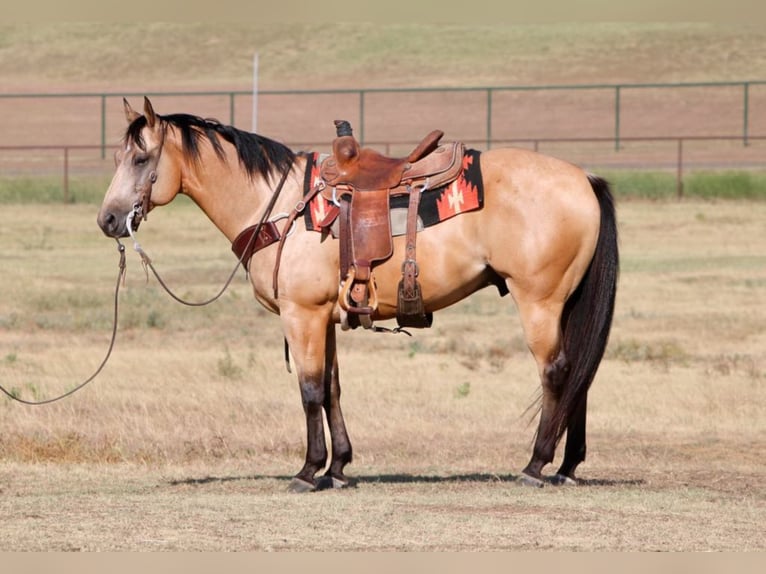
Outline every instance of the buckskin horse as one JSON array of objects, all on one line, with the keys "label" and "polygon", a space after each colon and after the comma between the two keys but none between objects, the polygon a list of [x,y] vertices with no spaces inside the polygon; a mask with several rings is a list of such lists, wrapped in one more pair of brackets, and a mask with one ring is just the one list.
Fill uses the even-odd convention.
[{"label": "buckskin horse", "polygon": [[[417,284],[421,312],[427,317],[485,287],[495,285],[502,294],[510,292],[517,306],[526,342],[537,364],[542,391],[539,403],[539,420],[530,461],[518,477],[523,484],[576,484],[575,469],[585,459],[587,395],[606,347],[613,316],[619,265],[615,204],[607,181],[565,161],[525,149],[493,148],[473,155],[479,168],[483,195],[481,206],[417,231]],[[330,210],[338,203],[314,168],[311,176],[306,172],[315,155],[296,152],[274,140],[189,114],[157,115],[147,97],[141,114],[123,100],[128,125],[121,148],[115,154],[116,170],[96,220],[107,237],[128,237],[152,208],[168,204],[179,193],[188,195],[231,242],[247,267],[256,299],[269,310],[279,315],[297,373],[307,429],[306,462],[290,483],[289,490],[300,492],[350,485],[344,469],[352,459],[352,449],[340,405],[341,392],[336,344],[336,326],[348,327],[351,316],[360,313],[339,292],[352,281],[340,268],[339,240],[329,233],[310,230],[305,182]],[[363,286],[374,287],[374,303],[361,312],[367,320],[380,321],[396,317],[404,262],[408,261],[412,226],[409,232],[390,239],[391,253],[370,265],[374,278]],[[410,169],[408,160],[372,154],[376,172],[366,179],[399,182],[400,171]],[[566,433],[564,458],[555,476],[543,477],[543,470]],[[343,157],[334,157],[336,174],[347,192],[366,177],[364,172],[344,178]],[[429,154],[437,143],[433,138],[409,157],[416,162]],[[324,432],[323,409],[329,426],[331,447],[330,466]]]}]

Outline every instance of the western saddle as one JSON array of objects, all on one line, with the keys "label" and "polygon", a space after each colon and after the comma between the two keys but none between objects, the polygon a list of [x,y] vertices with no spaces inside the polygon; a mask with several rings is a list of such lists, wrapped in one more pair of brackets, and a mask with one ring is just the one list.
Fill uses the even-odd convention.
[{"label": "western saddle", "polygon": [[388,157],[370,148],[362,148],[354,137],[349,122],[336,119],[336,137],[332,145],[333,154],[321,163],[320,174],[326,185],[321,194],[338,207],[340,255],[340,283],[339,304],[347,314],[348,327],[372,328],[372,316],[378,305],[373,269],[373,265],[392,257],[393,244],[389,208],[389,196],[404,194],[409,196],[407,212],[405,257],[402,266],[402,278],[398,286],[397,319],[399,327],[430,328],[433,314],[426,312],[418,279],[419,270],[416,260],[416,239],[418,228],[418,209],[421,193],[446,185],[457,179],[462,169],[464,146],[460,141],[441,145],[442,131],[436,130],[428,134],[406,158]]}]

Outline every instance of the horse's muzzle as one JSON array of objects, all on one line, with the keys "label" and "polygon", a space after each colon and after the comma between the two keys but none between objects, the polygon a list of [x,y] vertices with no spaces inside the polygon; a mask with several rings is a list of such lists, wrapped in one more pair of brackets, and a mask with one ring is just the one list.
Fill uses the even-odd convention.
[{"label": "horse's muzzle", "polygon": [[[127,216],[118,215],[108,211],[106,212],[100,212],[97,218],[97,223],[105,235],[112,238],[124,238],[129,237],[130,233],[127,227]],[[140,222],[140,218],[132,218],[133,231],[136,231]]]}]

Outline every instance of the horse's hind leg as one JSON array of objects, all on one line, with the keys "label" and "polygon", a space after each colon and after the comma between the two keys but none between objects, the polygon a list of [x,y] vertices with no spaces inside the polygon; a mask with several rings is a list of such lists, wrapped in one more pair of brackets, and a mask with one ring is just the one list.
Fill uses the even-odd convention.
[{"label": "horse's hind leg", "polygon": [[561,334],[560,321],[563,305],[548,300],[529,302],[516,298],[527,343],[537,363],[542,389],[540,416],[532,457],[521,476],[521,482],[528,485],[542,486],[542,470],[545,465],[553,461],[557,441],[550,439],[551,416],[558,403],[564,381],[569,367],[561,346]]},{"label": "horse's hind leg", "polygon": [[577,466],[585,460],[586,452],[586,426],[587,394],[586,397],[582,400],[573,414],[572,418],[567,427],[567,434],[564,457],[563,461],[554,479],[555,483],[560,484],[576,484],[575,471]]},{"label": "horse's hind leg", "polygon": [[335,324],[330,323],[327,328],[325,374],[325,397],[324,408],[331,436],[332,454],[330,466],[325,475],[328,480],[328,487],[338,488],[348,486],[349,482],[343,472],[345,465],[352,461],[352,447],[346,429],[340,405],[341,392],[337,357]]}]

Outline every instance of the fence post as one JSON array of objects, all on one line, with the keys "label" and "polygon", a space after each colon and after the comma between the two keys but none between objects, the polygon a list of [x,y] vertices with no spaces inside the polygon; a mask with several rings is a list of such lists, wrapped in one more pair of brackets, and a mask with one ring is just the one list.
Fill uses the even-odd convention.
[{"label": "fence post", "polygon": [[101,93],[101,159],[105,159],[106,149],[106,95]]},{"label": "fence post", "polygon": [[64,153],[64,159],[63,182],[63,202],[68,205],[69,201],[69,148],[65,145],[63,149]]},{"label": "fence post", "polygon": [[235,125],[235,108],[234,97],[234,93],[233,91],[229,93],[230,105],[230,120],[229,124],[233,126]]},{"label": "fence post", "polygon": [[358,139],[361,145],[364,145],[365,139],[364,127],[365,119],[365,91],[360,89],[359,94],[359,108],[360,112],[359,123],[359,128]]},{"label": "fence post", "polygon": [[492,88],[487,88],[487,113],[486,136],[486,142],[487,150],[489,150],[491,146],[492,136]]},{"label": "fence post", "polygon": [[749,143],[748,139],[749,133],[749,82],[744,82],[743,86],[744,88],[744,100],[743,105],[744,109],[743,116],[744,114],[743,123],[743,145],[748,147]]},{"label": "fence post", "polygon": [[683,196],[683,139],[679,137],[677,144],[677,180],[676,184],[677,190],[677,198],[681,199]]},{"label": "fence post", "polygon": [[615,87],[615,151],[619,151],[620,147],[620,84]]}]

